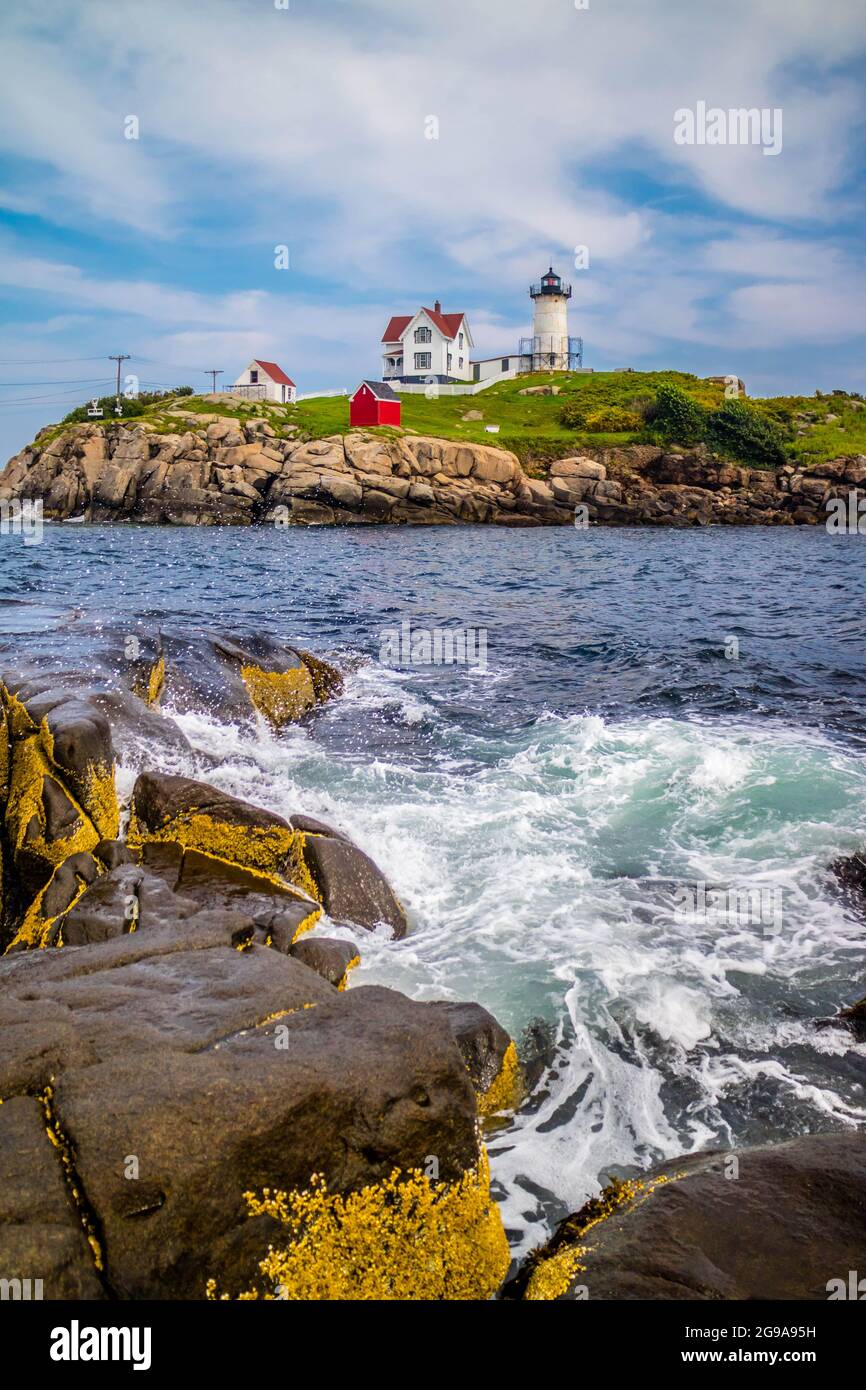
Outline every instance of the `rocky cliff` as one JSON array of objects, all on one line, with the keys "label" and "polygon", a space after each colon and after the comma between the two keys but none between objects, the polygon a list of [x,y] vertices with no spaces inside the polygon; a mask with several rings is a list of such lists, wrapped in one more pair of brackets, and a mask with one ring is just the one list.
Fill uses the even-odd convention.
[{"label": "rocky cliff", "polygon": [[409,435],[387,438],[356,432],[313,441],[281,436],[266,421],[190,415],[185,433],[161,433],[148,423],[74,426],[40,438],[10,461],[0,476],[0,502],[41,498],[46,519],[214,525],[289,524],[309,525],[490,523],[509,526],[570,525],[579,506],[586,521],[603,525],[812,524],[825,519],[827,502],[866,482],[866,456],[839,457],[807,473],[790,464],[774,471],[738,466],[711,454],[705,447],[668,451],[649,445],[590,451],[524,470],[514,454],[494,447]]}]

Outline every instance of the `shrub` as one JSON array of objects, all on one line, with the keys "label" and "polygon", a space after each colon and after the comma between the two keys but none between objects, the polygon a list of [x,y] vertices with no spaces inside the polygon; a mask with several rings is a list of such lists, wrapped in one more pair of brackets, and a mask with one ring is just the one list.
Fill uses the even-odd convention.
[{"label": "shrub", "polygon": [[[103,421],[113,418],[130,418],[142,415],[147,406],[178,396],[192,396],[193,388],[187,386],[164,391],[141,392],[137,396],[129,398],[121,394],[121,416],[117,416],[115,412],[116,398],[114,394],[98,398],[97,406],[103,410]],[[88,414],[90,402],[75,408],[64,417],[62,424],[87,422],[91,418]]]},{"label": "shrub", "polygon": [[693,445],[704,439],[707,426],[707,413],[701,405],[685,392],[674,385],[664,384],[658,390],[653,424],[666,438],[683,445]]},{"label": "shrub", "polygon": [[643,420],[640,415],[621,407],[613,406],[606,406],[587,415],[585,423],[586,430],[592,432],[631,432],[641,429],[643,425]]},{"label": "shrub", "polygon": [[707,438],[715,447],[744,461],[776,465],[785,462],[782,431],[773,422],[753,407],[737,400],[727,400],[721,408],[710,415],[708,421]]},{"label": "shrub", "polygon": [[560,410],[559,417],[560,423],[567,428],[574,429],[581,429],[585,427],[586,414],[585,407],[577,400],[572,399],[564,402]]},{"label": "shrub", "polygon": [[648,395],[641,395],[628,402],[628,409],[636,414],[646,425],[655,421],[658,409],[656,397]]}]

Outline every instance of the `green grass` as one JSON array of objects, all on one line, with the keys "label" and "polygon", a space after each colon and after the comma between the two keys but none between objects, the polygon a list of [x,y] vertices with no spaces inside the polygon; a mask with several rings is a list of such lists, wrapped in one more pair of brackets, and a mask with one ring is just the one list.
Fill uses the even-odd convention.
[{"label": "green grass", "polygon": [[[659,387],[667,383],[678,386],[705,407],[716,408],[724,401],[724,388],[686,373],[669,371],[641,373],[535,374],[497,385],[476,395],[428,399],[423,395],[402,396],[402,432],[491,445],[512,450],[530,472],[553,459],[588,448],[657,441],[651,427],[624,433],[593,433],[565,428],[558,419],[564,400],[577,399],[587,413],[610,405],[640,412],[641,404],[652,402]],[[807,467],[840,454],[866,454],[866,408],[859,410],[857,400],[841,396],[763,398],[749,402],[782,428],[789,457]],[[318,397],[290,407],[267,402],[231,403],[194,396],[154,403],[141,415],[122,422],[130,429],[143,420],[162,431],[180,432],[196,425],[173,414],[173,410],[238,419],[265,419],[281,437],[294,425],[298,433],[314,439],[349,431],[349,402],[347,397]],[[561,388],[558,396],[522,396],[525,387],[550,384]],[[484,419],[470,422],[462,418],[470,411],[481,411]],[[499,424],[499,434],[486,433],[485,424]],[[387,437],[400,432],[384,428],[373,432]],[[827,422],[827,414],[838,415],[838,420]],[[797,414],[813,417],[799,422]],[[53,427],[50,438],[61,430]]]}]

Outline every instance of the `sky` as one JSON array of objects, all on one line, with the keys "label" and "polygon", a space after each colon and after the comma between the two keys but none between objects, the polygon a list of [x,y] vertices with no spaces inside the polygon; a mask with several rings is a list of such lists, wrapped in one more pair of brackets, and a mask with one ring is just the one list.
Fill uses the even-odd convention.
[{"label": "sky", "polygon": [[[0,102],[0,464],[73,406],[112,387],[115,352],[144,389],[187,384],[204,390],[209,367],[232,381],[253,357],[278,361],[303,391],[346,388],[381,372],[380,339],[389,317],[434,302],[468,315],[478,357],[514,351],[532,324],[528,286],[552,265],[573,284],[569,330],[584,339],[584,364],[601,371],[625,367],[739,375],[752,395],[866,389],[866,269],[864,265],[866,10],[861,0],[314,0],[68,0],[61,6],[4,6],[0,25],[4,70]],[[680,143],[677,113],[698,106],[780,112],[781,150],[767,154],[760,143]]]}]

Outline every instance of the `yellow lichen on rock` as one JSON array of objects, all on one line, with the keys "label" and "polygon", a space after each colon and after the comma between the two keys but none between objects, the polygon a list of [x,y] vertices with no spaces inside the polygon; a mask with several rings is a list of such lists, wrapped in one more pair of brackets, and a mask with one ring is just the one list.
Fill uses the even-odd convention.
[{"label": "yellow lichen on rock", "polygon": [[61,1128],[56,1112],[53,1087],[49,1084],[38,1097],[42,1112],[47,1137],[58,1153],[70,1198],[77,1213],[90,1249],[96,1271],[103,1272],[105,1268],[105,1258],[92,1212],[82,1191],[75,1164],[75,1156],[72,1144]]},{"label": "yellow lichen on rock", "polygon": [[300,718],[316,705],[317,699],[313,678],[308,667],[304,665],[281,672],[267,672],[255,664],[241,667],[241,675],[254,708],[277,729]]},{"label": "yellow lichen on rock", "polygon": [[[269,1215],[285,1226],[289,1242],[284,1249],[271,1249],[259,1266],[264,1286],[247,1291],[240,1298],[275,1298],[294,1301],[332,1300],[474,1300],[490,1298],[501,1285],[509,1264],[509,1251],[498,1208],[489,1193],[489,1163],[483,1149],[478,1165],[454,1183],[432,1182],[420,1169],[402,1173],[396,1169],[387,1180],[346,1195],[328,1193],[324,1180],[314,1177],[306,1191],[246,1193],[250,1216]],[[206,1289],[209,1298],[219,1297],[212,1279]]]},{"label": "yellow lichen on rock", "polygon": [[153,665],[149,673],[146,691],[144,697],[148,706],[156,706],[161,695],[165,679],[166,667],[165,658],[161,656]]},{"label": "yellow lichen on rock", "polygon": [[320,703],[340,693],[343,687],[343,678],[339,671],[329,663],[306,651],[298,651],[299,655],[309,670],[312,678],[316,698]]},{"label": "yellow lichen on rock", "polygon": [[312,910],[298,925],[292,938],[292,945],[296,942],[303,936],[313,930],[322,915],[322,910],[320,906]]},{"label": "yellow lichen on rock", "polygon": [[[75,853],[92,850],[102,837],[82,808],[53,774],[37,735],[14,744],[5,819],[8,838],[14,856],[23,853],[41,859],[53,869]],[[51,786],[56,796],[66,798],[75,816],[64,835],[48,836],[47,831],[44,797]]]},{"label": "yellow lichen on rock", "polygon": [[517,1109],[523,1096],[523,1080],[516,1048],[512,1040],[505,1051],[499,1073],[487,1091],[478,1097],[478,1112],[480,1116],[487,1117],[503,1111]]},{"label": "yellow lichen on rock", "polygon": [[361,954],[356,954],[353,958],[348,961],[345,971],[337,986],[338,990],[342,992],[346,990],[348,982],[349,973],[360,965],[361,961]]},{"label": "yellow lichen on rock", "polygon": [[98,839],[115,839],[119,833],[120,813],[115,784],[115,770],[112,764],[93,762],[87,765],[82,773],[75,775],[76,788],[69,789],[73,775],[59,765],[55,759],[54,740],[46,715],[41,722],[38,729],[40,747],[58,782],[62,783],[66,795],[80,803],[81,809],[93,825],[98,834]]},{"label": "yellow lichen on rock", "polygon": [[309,868],[306,860],[305,851],[307,836],[304,831],[294,831],[291,849],[291,863],[290,876],[293,883],[300,888],[310,897],[317,901],[321,901],[321,892]]},{"label": "yellow lichen on rock", "polygon": [[0,687],[0,805],[4,804],[7,795],[10,764],[10,739],[7,714],[2,699],[2,687]]},{"label": "yellow lichen on rock", "polygon": [[294,833],[289,827],[236,825],[216,818],[206,811],[184,810],[153,831],[142,824],[133,807],[127,838],[130,849],[137,853],[147,843],[175,843],[185,850],[196,850],[222,863],[241,867],[261,874],[272,882],[284,883],[281,874],[282,866],[291,864]]},{"label": "yellow lichen on rock", "polygon": [[614,1180],[596,1198],[589,1200],[576,1216],[568,1219],[560,1229],[565,1242],[550,1255],[545,1256],[543,1248],[529,1257],[530,1264],[534,1266],[523,1296],[525,1301],[552,1301],[567,1293],[577,1274],[585,1270],[584,1260],[591,1248],[582,1242],[587,1233],[618,1211],[642,1204],[661,1186],[675,1180],[677,1176],[662,1175],[648,1182],[638,1179]]},{"label": "yellow lichen on rock", "polygon": [[[57,866],[49,880],[37,894],[27,909],[10,946],[24,946],[29,949],[46,947],[50,941],[51,929],[59,917],[64,917],[79,900],[88,887],[87,881],[79,875],[75,875],[77,887],[73,896],[64,905],[61,911],[56,913],[46,912],[44,904],[46,896],[63,864]],[[62,946],[62,939],[59,934],[55,945]]]},{"label": "yellow lichen on rock", "polygon": [[120,811],[116,789],[114,768],[106,768],[93,765],[88,769],[86,777],[86,790],[81,804],[98,832],[99,839],[110,841],[119,837]]},{"label": "yellow lichen on rock", "polygon": [[578,1274],[585,1269],[582,1260],[586,1252],[583,1246],[568,1246],[541,1263],[533,1273],[524,1296],[525,1301],[554,1301],[568,1291]]}]

